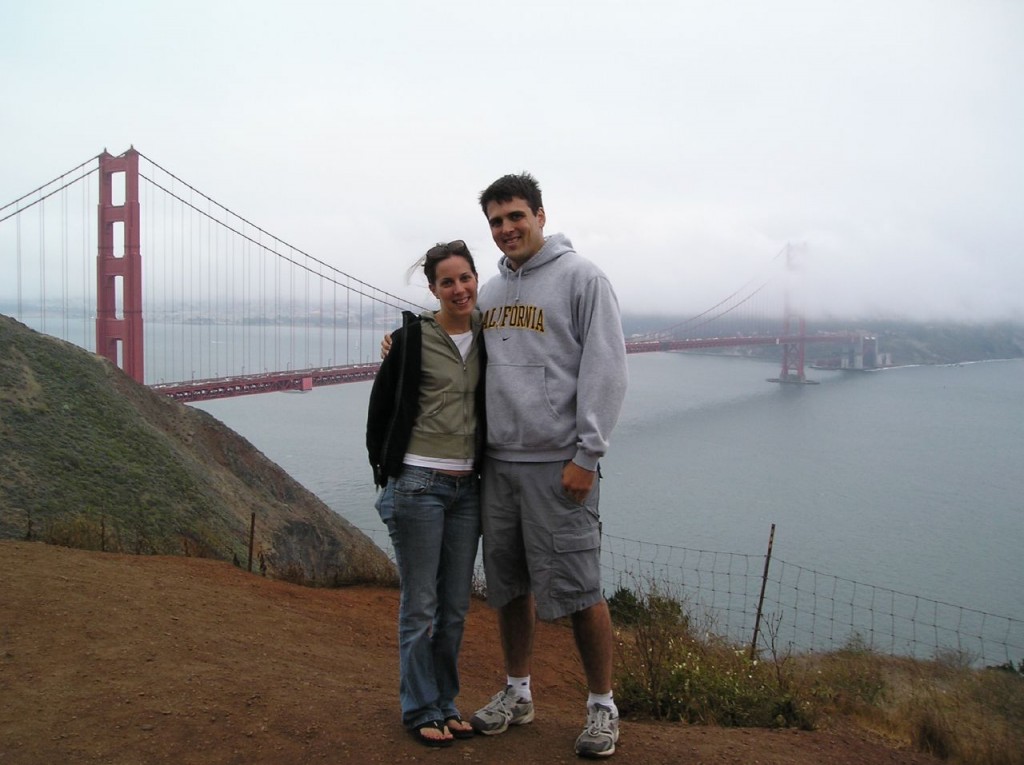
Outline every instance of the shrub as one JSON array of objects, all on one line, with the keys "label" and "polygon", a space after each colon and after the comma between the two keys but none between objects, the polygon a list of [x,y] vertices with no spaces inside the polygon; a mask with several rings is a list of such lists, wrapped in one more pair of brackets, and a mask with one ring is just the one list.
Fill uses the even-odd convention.
[{"label": "shrub", "polygon": [[622,714],[727,726],[785,727],[813,727],[810,704],[797,698],[779,683],[776,668],[749,658],[747,651],[713,635],[709,630],[699,630],[682,602],[650,586],[646,594],[629,593],[621,587],[608,602],[618,620],[616,698]]},{"label": "shrub", "polygon": [[644,605],[633,591],[621,585],[613,595],[606,599],[613,623],[625,626],[632,626],[638,623]]}]

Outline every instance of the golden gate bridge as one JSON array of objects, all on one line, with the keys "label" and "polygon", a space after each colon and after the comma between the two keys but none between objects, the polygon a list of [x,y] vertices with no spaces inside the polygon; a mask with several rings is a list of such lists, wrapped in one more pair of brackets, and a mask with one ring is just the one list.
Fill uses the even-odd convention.
[{"label": "golden gate bridge", "polygon": [[[421,311],[424,307],[367,283],[277,237],[208,196],[133,148],[117,156],[102,152],[0,208],[0,311],[38,330],[104,356],[137,381],[175,399],[190,401],[370,380],[378,370],[377,349],[382,334],[400,323],[401,310]],[[768,288],[782,283],[791,265],[788,245],[773,258],[766,278],[751,281],[710,308],[685,321],[626,339],[627,353],[778,347],[782,367],[774,382],[805,383],[805,348],[810,344],[829,344],[843,367],[869,368],[878,364],[875,338],[856,332],[807,332],[803,316],[791,309],[788,290]]]}]

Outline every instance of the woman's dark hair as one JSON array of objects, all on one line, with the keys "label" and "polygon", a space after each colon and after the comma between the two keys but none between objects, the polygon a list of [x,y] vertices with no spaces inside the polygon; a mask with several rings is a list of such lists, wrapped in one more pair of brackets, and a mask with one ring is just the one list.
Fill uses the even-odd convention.
[{"label": "woman's dark hair", "polygon": [[473,274],[477,274],[474,260],[467,245],[463,240],[454,240],[447,243],[439,242],[428,250],[423,257],[418,260],[410,270],[410,274],[421,267],[430,285],[434,285],[436,281],[436,272],[438,264],[453,256],[458,256],[466,259]]}]

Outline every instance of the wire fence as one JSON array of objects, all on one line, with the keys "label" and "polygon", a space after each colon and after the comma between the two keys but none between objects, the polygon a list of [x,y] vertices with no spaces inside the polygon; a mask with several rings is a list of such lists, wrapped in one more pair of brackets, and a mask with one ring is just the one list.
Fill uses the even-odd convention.
[{"label": "wire fence", "polygon": [[[640,597],[653,591],[678,600],[705,629],[738,645],[749,647],[754,639],[760,604],[757,649],[781,653],[828,652],[848,647],[866,648],[886,655],[949,660],[969,666],[997,666],[1024,661],[1024,621],[824,573],[769,556],[688,548],[603,534],[602,541],[602,577],[607,597],[623,588]],[[384,529],[361,529],[393,558],[393,550]],[[484,591],[482,566],[477,562],[478,591]]]},{"label": "wire fence", "polygon": [[953,658],[971,665],[1000,665],[1024,658],[1024,621],[824,573],[772,557],[766,562],[766,556],[693,549],[603,535],[602,563],[605,580],[633,591],[646,592],[653,587],[684,602],[690,612],[704,619],[714,633],[742,645],[751,645],[760,604],[758,648],[800,652],[827,652],[854,645],[895,656],[911,656],[918,659]]}]

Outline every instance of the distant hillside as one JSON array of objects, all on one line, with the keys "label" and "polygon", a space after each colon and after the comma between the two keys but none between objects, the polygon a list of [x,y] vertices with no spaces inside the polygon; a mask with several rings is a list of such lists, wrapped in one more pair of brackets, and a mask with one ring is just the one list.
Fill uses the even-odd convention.
[{"label": "distant hillside", "polygon": [[343,519],[240,436],[207,413],[169,400],[134,382],[108,361],[70,344],[32,331],[13,319],[0,315],[0,538],[37,539],[75,547],[147,554],[181,554],[247,562],[251,513],[255,513],[254,571],[262,561],[270,575],[319,585],[394,581],[394,568],[384,553],[365,535]]},{"label": "distant hillside", "polygon": [[[878,337],[880,350],[890,354],[895,365],[920,364],[947,364],[986,360],[1024,357],[1024,326],[1008,322],[984,324],[975,324],[948,322],[927,322],[891,321],[861,321],[851,325],[856,329],[872,333]],[[812,329],[835,329],[837,325],[816,323]],[[807,331],[812,331],[809,323]]]},{"label": "distant hillside", "polygon": [[[894,365],[926,364],[946,364],[973,361],[1024,357],[1024,324],[1009,322],[979,324],[950,322],[922,322],[852,318],[807,321],[806,332],[861,331],[879,337],[879,351],[890,354]],[[682,316],[642,315],[625,315],[622,320],[626,336],[667,331],[677,327],[698,326],[694,331],[699,336],[699,323]],[[750,327],[741,322],[717,320],[712,334],[716,336],[764,332],[764,327]],[[773,345],[738,349],[722,349],[722,353],[763,358],[781,358],[781,350]],[[808,348],[808,358],[825,358],[838,349],[822,344],[816,344]]]}]

